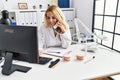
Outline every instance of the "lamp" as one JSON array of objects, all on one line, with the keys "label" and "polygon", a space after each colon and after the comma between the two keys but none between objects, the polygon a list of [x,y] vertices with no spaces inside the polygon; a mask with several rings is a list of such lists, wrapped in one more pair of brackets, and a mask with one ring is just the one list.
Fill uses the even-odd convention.
[{"label": "lamp", "polygon": [[[88,50],[89,52],[94,52],[96,50],[97,46],[95,46],[97,41],[97,39],[100,39],[100,40],[108,40],[108,38],[105,35],[100,34],[98,35],[90,30],[79,18],[75,18],[74,21],[76,27],[76,34],[73,35],[73,38],[74,36],[77,37],[77,40],[76,43],[80,44],[79,43],[85,43],[85,48],[82,49],[83,51],[87,52]],[[79,23],[82,25],[81,27],[83,27],[92,37],[90,38],[87,35],[84,34],[84,36],[83,35],[81,35],[78,24]],[[92,44],[91,43],[89,44],[88,41],[86,41],[90,39],[90,40],[93,40]],[[75,41],[74,42],[75,42]],[[95,44],[95,45],[94,44]],[[93,45],[94,45],[94,46]]]},{"label": "lamp", "polygon": [[6,10],[4,10],[0,13],[2,13],[2,18],[0,20],[0,24],[11,25],[12,25],[12,22],[9,17],[9,12]]},{"label": "lamp", "polygon": [[[12,25],[12,22],[9,17],[9,12],[6,10],[4,10],[0,13],[2,13],[2,18],[0,20],[0,24],[8,25]],[[2,58],[2,53],[5,53],[0,50],[0,61]]]},{"label": "lamp", "polygon": [[90,30],[79,18],[75,18],[74,21],[76,28],[76,34],[72,35],[75,36],[76,36],[78,40],[78,44],[79,42],[80,44],[82,39],[81,38],[83,38],[83,37],[81,37],[81,35],[80,31],[78,27],[79,27],[78,24],[79,22],[85,30],[93,37],[89,38],[87,37],[88,36],[83,33],[84,34],[84,38],[86,37],[87,39],[93,39],[94,40],[98,39],[103,40],[108,40],[108,38],[104,35],[100,34],[98,35]]}]

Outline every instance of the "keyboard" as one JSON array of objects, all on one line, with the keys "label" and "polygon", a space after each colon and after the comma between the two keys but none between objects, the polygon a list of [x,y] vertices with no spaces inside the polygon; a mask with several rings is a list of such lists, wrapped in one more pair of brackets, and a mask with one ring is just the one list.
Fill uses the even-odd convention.
[{"label": "keyboard", "polygon": [[39,64],[42,64],[43,65],[47,63],[51,60],[52,60],[52,58],[46,57],[39,57]]}]

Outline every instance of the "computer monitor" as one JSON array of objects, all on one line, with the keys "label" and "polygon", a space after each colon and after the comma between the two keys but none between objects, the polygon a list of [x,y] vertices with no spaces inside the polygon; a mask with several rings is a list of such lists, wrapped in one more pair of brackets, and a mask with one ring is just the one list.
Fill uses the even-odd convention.
[{"label": "computer monitor", "polygon": [[17,26],[5,25],[1,25],[0,23],[0,50],[4,53],[1,53],[5,55],[5,61],[2,67],[3,67],[2,72],[2,74],[6,75],[10,75],[11,73],[15,71],[19,71],[26,72],[31,69],[31,67],[27,67],[18,65],[12,64],[12,60],[14,59],[22,61],[24,61],[32,63],[38,63],[39,58],[38,55],[38,50],[37,31],[37,27],[32,26],[34,27],[29,26],[31,27],[23,26]]}]

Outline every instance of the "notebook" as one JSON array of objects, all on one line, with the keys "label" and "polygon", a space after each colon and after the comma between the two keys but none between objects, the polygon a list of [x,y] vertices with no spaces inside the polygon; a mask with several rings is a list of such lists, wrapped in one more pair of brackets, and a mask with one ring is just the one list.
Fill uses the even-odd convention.
[{"label": "notebook", "polygon": [[45,50],[44,49],[44,54],[45,54],[58,57],[63,58],[63,56],[70,56],[68,55],[72,52],[70,51],[69,51],[66,49],[65,49],[58,47],[52,47],[50,48],[49,48]]}]

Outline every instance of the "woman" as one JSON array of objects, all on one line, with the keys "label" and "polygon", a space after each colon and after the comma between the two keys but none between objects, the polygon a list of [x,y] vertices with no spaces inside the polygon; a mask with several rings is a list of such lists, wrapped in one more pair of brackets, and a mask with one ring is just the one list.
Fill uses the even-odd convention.
[{"label": "woman", "polygon": [[58,47],[67,48],[71,43],[71,36],[70,32],[69,25],[66,23],[65,18],[62,12],[59,7],[58,7],[54,5],[50,6],[49,6],[45,13],[45,24],[42,26],[40,28],[38,32],[38,36],[39,40],[38,38],[39,42],[38,40],[39,44],[39,54],[42,54],[44,48],[52,47],[55,46],[53,47]]}]

